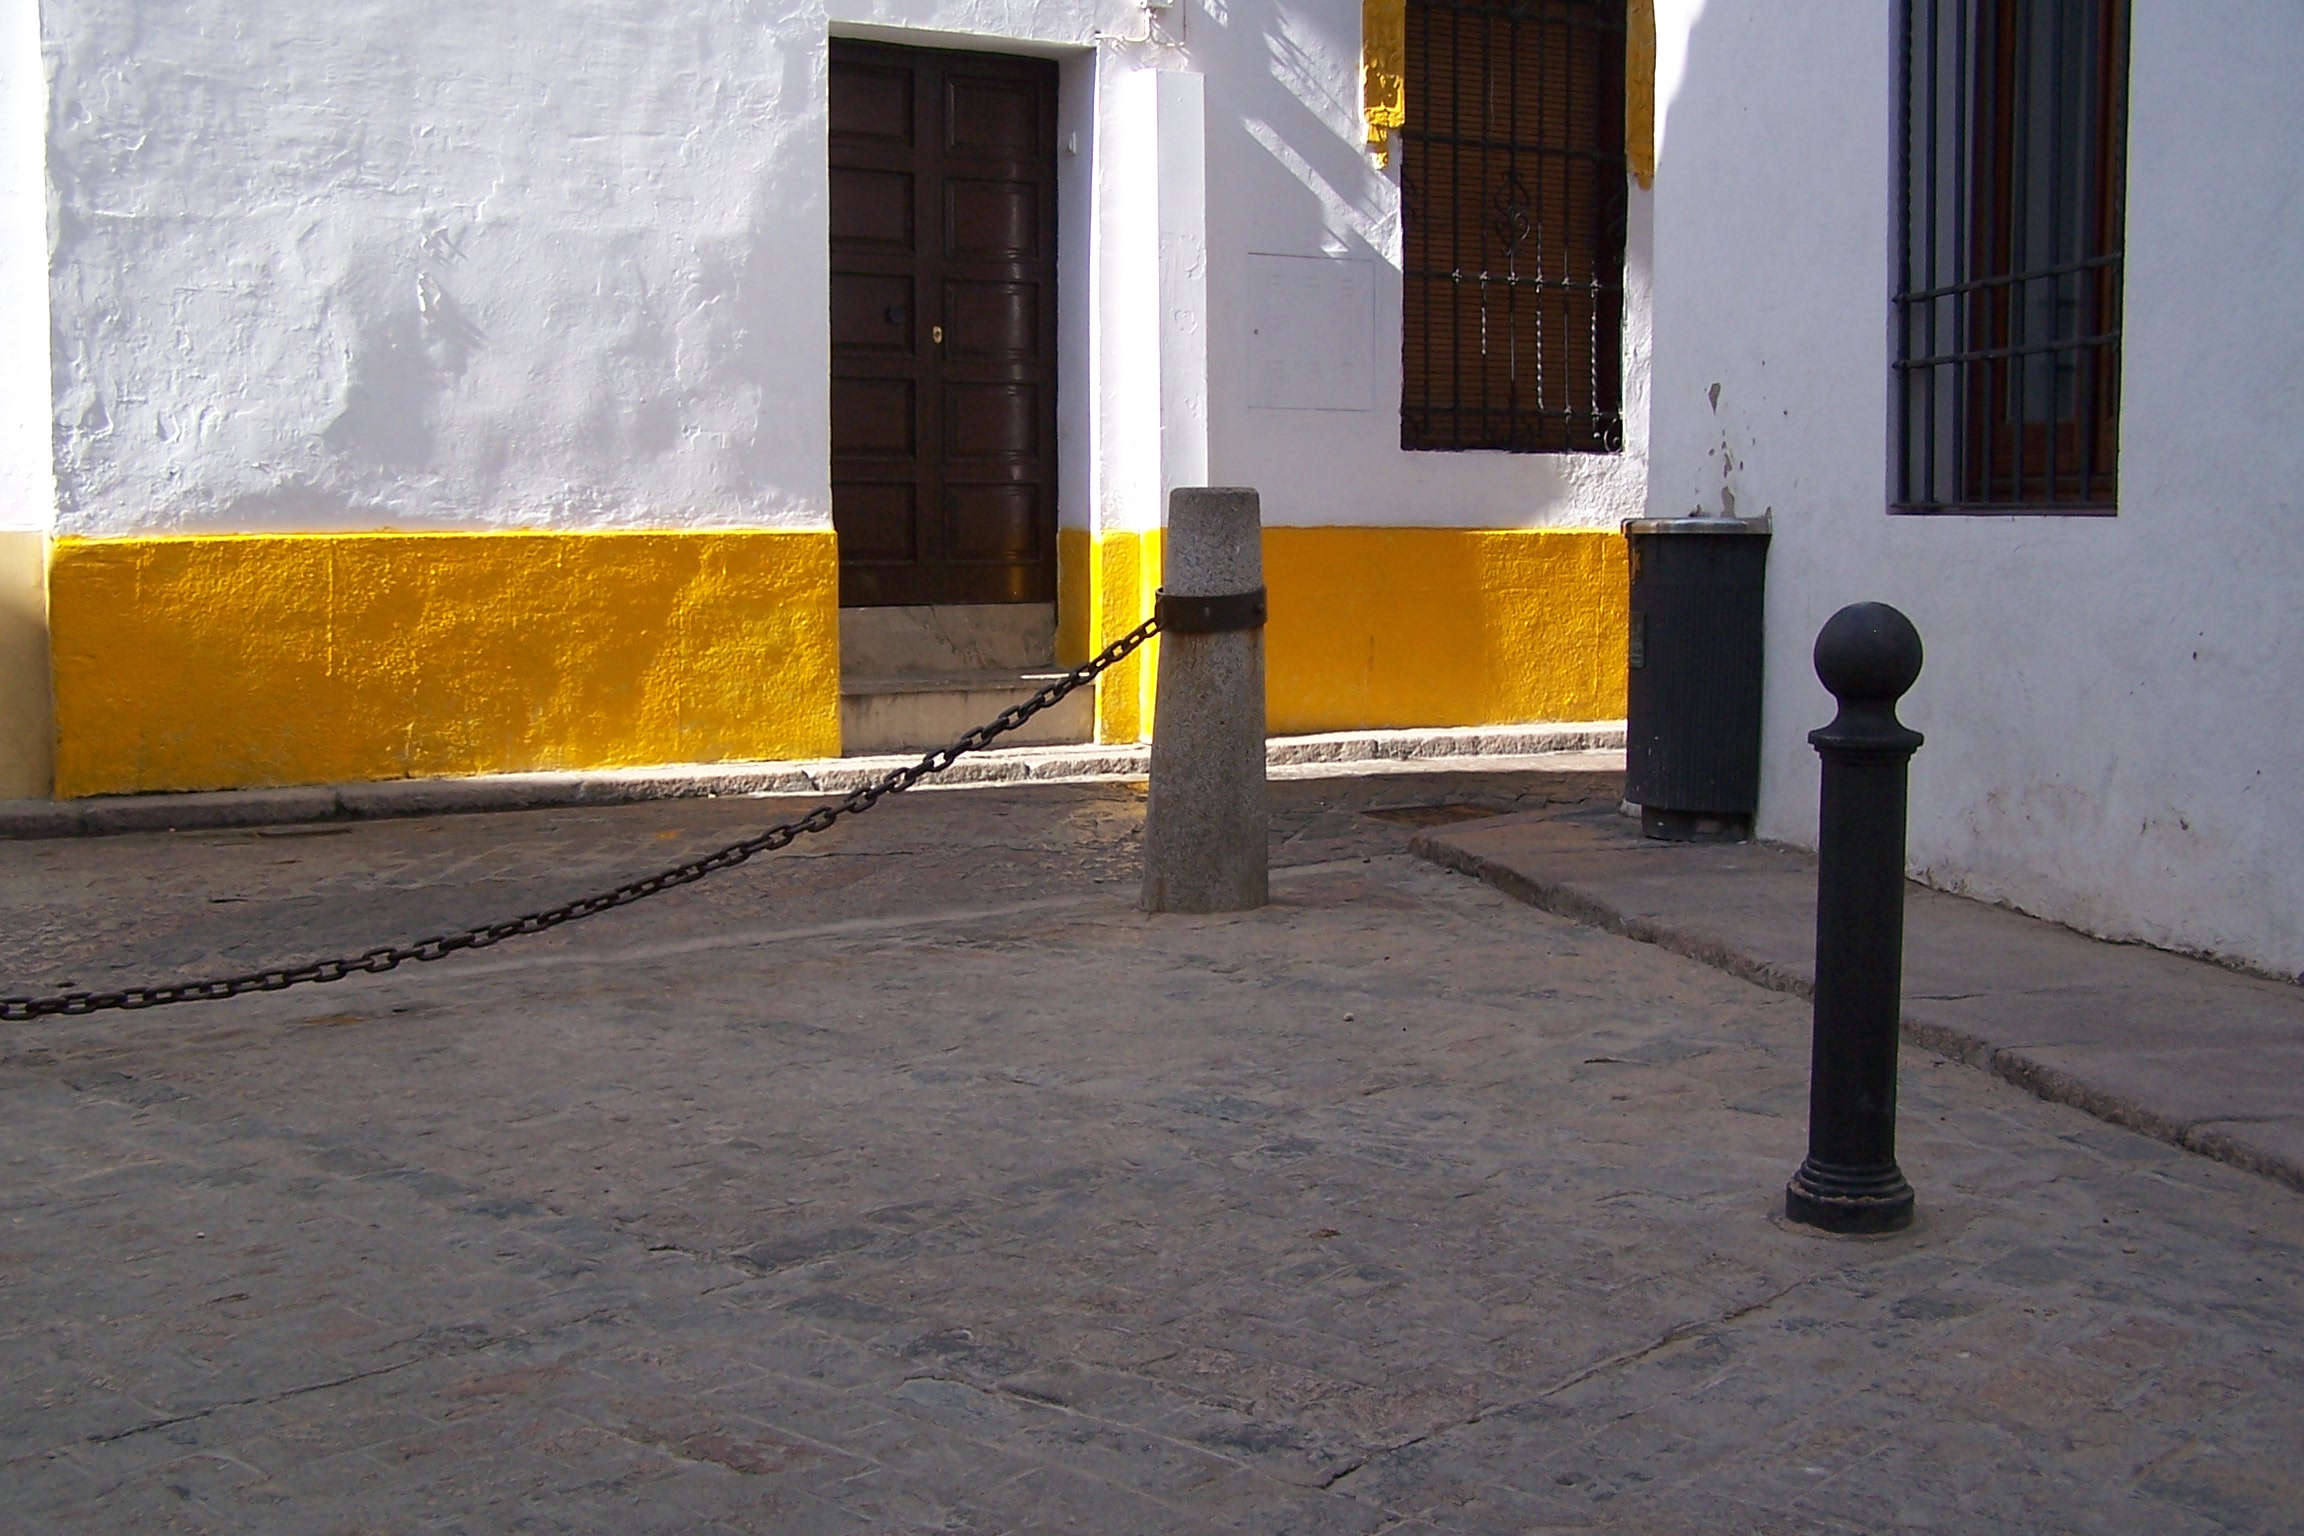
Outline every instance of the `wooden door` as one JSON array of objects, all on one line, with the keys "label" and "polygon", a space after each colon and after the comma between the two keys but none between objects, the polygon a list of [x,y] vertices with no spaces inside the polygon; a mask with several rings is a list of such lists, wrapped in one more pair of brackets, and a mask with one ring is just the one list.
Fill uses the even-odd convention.
[{"label": "wooden door", "polygon": [[1052,61],[833,40],[830,79],[831,385],[832,477],[843,606],[1054,601],[1056,468],[1055,123],[1057,71]]}]

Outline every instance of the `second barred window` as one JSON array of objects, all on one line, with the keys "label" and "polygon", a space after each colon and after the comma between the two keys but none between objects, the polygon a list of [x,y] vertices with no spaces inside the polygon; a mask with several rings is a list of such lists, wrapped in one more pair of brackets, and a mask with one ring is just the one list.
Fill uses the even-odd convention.
[{"label": "second barred window", "polygon": [[1622,312],[1627,191],[1624,134],[1625,0],[1407,0],[1407,125],[1401,130],[1404,267],[1402,446],[1407,449],[1614,452],[1622,450]]}]

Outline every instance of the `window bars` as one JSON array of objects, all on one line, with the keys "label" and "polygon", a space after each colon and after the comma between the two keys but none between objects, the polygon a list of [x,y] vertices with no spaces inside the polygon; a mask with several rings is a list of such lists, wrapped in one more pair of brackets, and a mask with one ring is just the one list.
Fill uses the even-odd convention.
[{"label": "window bars", "polygon": [[1900,278],[1896,300],[1896,511],[2111,513],[2115,504],[2122,303],[2128,0],[1901,0]]},{"label": "window bars", "polygon": [[1618,452],[1623,446],[1621,352],[1627,175],[1624,136],[1625,0],[1407,0],[1407,122],[1402,130],[1404,269],[1402,444],[1405,449]]}]

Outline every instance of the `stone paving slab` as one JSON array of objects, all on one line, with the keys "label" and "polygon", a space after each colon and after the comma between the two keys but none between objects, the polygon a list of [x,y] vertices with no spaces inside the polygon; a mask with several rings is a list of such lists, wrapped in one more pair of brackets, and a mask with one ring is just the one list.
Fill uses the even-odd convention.
[{"label": "stone paving slab", "polygon": [[[156,831],[189,831],[335,820],[495,812],[587,805],[619,805],[660,799],[846,793],[917,759],[917,752],[806,761],[679,765],[581,772],[522,773],[188,793],[100,796],[68,800],[0,800],[0,839],[30,839]],[[1545,771],[1567,766],[1621,766],[1623,722],[1355,731],[1271,738],[1267,764],[1282,776],[1306,769],[1424,763],[1477,766],[1493,771]],[[1145,775],[1149,750],[1145,744],[1086,744],[987,750],[964,757],[931,782],[939,786],[1088,781]],[[1613,753],[1613,764],[1567,764],[1543,759]]]},{"label": "stone paving slab", "polygon": [[[2293,1453],[2304,1418],[2304,1203],[2286,1190],[1917,1051],[1904,1064],[1905,1161],[1922,1198],[1917,1228],[1894,1238],[1832,1240],[1774,1219],[1803,1138],[1806,1009],[1711,967],[1555,917],[1406,855],[1414,831],[1491,813],[1579,814],[1617,799],[1614,776],[1419,773],[1275,784],[1275,904],[1232,918],[1147,918],[1132,907],[1142,800],[1131,785],[1039,786],[898,799],[784,856],[513,948],[335,986],[0,1034],[0,1529],[45,1532],[1613,1532],[2272,1532],[2294,1530],[2304,1497]],[[327,950],[569,892],[735,836],[778,803],[694,801],[0,846],[0,975],[24,984]]]},{"label": "stone paving slab", "polygon": [[[2038,919],[1916,885],[1907,886],[1903,1028],[1909,1037],[2064,1104],[2304,1189],[2304,988],[2142,946],[2106,943]],[[1816,877],[1813,856],[1777,845],[1675,843],[1643,838],[1632,819],[1590,805],[1573,814],[1508,816],[1417,837],[1414,851],[1544,908],[1699,959],[1764,986],[1807,998],[1813,982]]]}]

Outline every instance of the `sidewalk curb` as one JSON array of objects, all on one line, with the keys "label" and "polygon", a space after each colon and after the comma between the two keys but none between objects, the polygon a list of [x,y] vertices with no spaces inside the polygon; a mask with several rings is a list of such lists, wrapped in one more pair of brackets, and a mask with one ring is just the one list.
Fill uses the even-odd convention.
[{"label": "sidewalk curb", "polygon": [[[1932,1016],[1924,1000],[1906,999],[1900,1022],[1903,1036],[1921,1047],[1992,1074],[2044,1100],[2069,1106],[2102,1120],[2304,1191],[2304,1162],[2247,1142],[2222,1127],[2231,1122],[2172,1116],[2137,1099],[2040,1060],[2021,1048],[1998,1046],[1972,1028]],[[1814,977],[1806,971],[1770,962],[1723,941],[1691,933],[1670,922],[1629,915],[1620,907],[1572,880],[1544,880],[1448,842],[1443,834],[1419,833],[1409,841],[1409,852],[1429,862],[1479,879],[1516,900],[1567,919],[1673,952],[1769,990],[1812,1001]]]},{"label": "sidewalk curb", "polygon": [[[0,841],[139,832],[203,830],[398,817],[614,805],[665,799],[737,796],[844,794],[919,756],[909,753],[810,761],[661,766],[651,768],[364,782],[334,785],[0,802]],[[1427,763],[1462,758],[1514,758],[1623,748],[1622,721],[1538,725],[1355,731],[1271,739],[1266,760],[1272,769],[1350,764]],[[990,751],[965,756],[929,784],[973,786],[1073,781],[1144,775],[1149,746],[1083,744]]]}]

